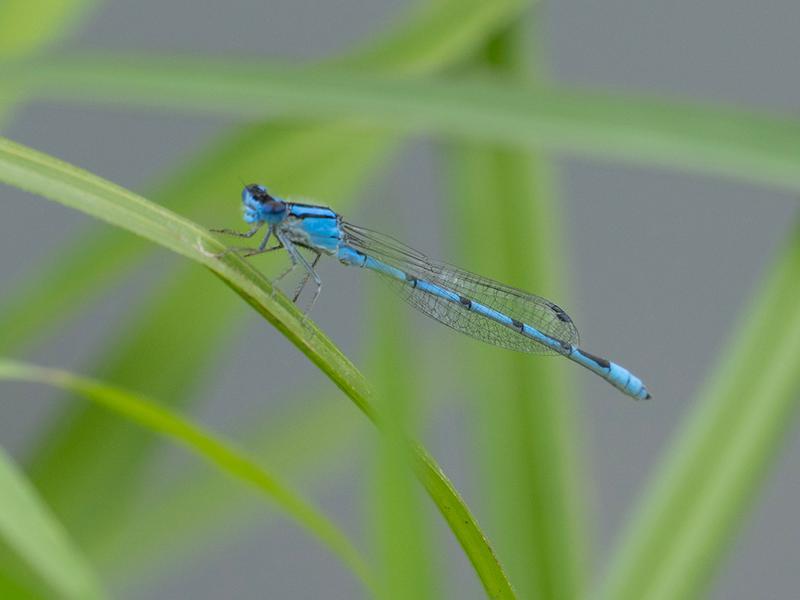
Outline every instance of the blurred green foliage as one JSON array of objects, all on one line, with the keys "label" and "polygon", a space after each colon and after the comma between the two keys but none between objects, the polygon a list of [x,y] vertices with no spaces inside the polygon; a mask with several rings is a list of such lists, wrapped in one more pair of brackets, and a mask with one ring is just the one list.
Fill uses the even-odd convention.
[{"label": "blurred green foliage", "polygon": [[[186,442],[231,475],[247,478],[337,554],[382,598],[431,598],[447,596],[447,568],[412,473],[421,481],[460,543],[489,597],[574,599],[589,595],[617,599],[696,597],[706,589],[744,518],[790,425],[798,390],[800,235],[794,232],[741,322],[629,523],[596,588],[590,585],[583,499],[589,486],[579,460],[580,425],[574,421],[574,391],[562,366],[488,348],[469,348],[463,377],[475,418],[469,462],[476,478],[484,529],[424,448],[412,442],[438,408],[422,362],[410,351],[401,322],[368,341],[373,397],[359,373],[319,330],[312,334],[286,298],[271,296],[268,282],[240,260],[212,261],[194,247],[198,239],[213,249],[215,241],[177,212],[201,223],[218,222],[220,198],[228,198],[241,179],[267,181],[281,193],[324,197],[339,209],[351,207],[360,185],[382,167],[407,135],[423,130],[445,137],[450,205],[461,220],[445,237],[472,270],[554,297],[563,297],[568,256],[553,257],[546,249],[565,239],[546,151],[570,151],[730,176],[791,189],[800,189],[800,120],[789,117],[556,88],[547,82],[542,56],[521,44],[520,28],[538,21],[527,1],[439,0],[423,5],[360,47],[312,66],[287,66],[159,57],[49,57],[47,47],[92,13],[89,1],[11,1],[0,4],[0,124],[28,97],[213,111],[259,119],[222,136],[151,188],[149,195],[164,212],[132,193],[7,141],[0,146],[0,180],[65,203],[128,230],[100,228],[74,241],[52,261],[0,297],[0,351],[19,357],[149,257],[156,242],[196,262],[171,263],[87,371],[107,384],[60,373],[66,412],[42,436],[24,476],[5,454],[0,457],[0,593],[4,597],[96,597],[190,559],[200,540],[220,537],[260,509],[255,496],[235,492],[217,474],[194,467],[168,485],[151,486],[153,465],[162,450],[143,428]],[[241,433],[258,465],[167,409],[147,405],[117,388],[130,388],[175,408],[189,408],[209,381],[204,376],[249,312],[247,304],[282,332],[378,425],[381,433],[371,467],[371,488],[364,490],[374,564],[364,565],[356,545],[298,495],[266,475],[276,466],[283,479],[322,485],[327,475],[344,470],[355,449],[370,444],[363,425],[334,394],[281,421],[268,411],[253,417]],[[124,412],[138,427],[82,401],[88,390],[97,398],[125,397]],[[485,225],[483,199],[491,193],[519,218]],[[53,373],[17,363],[4,363],[15,379],[53,382]],[[387,322],[379,290],[371,295],[372,318]],[[222,286],[194,263],[205,264],[229,285]]]}]

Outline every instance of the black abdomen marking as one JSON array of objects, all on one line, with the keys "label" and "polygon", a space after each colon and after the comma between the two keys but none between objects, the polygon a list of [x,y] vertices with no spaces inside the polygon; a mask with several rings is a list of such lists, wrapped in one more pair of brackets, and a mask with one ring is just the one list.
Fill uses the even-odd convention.
[{"label": "black abdomen marking", "polygon": [[581,350],[581,353],[598,364],[602,368],[606,369],[610,369],[610,362],[603,358],[598,357],[588,352]]}]

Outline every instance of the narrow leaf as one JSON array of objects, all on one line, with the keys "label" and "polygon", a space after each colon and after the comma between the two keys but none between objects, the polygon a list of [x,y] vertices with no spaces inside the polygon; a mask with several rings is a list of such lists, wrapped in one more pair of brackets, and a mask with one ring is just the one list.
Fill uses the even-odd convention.
[{"label": "narrow leaf", "polygon": [[[206,380],[206,367],[245,314],[241,303],[204,273],[189,265],[183,264],[168,272],[151,299],[127,319],[123,331],[115,337],[113,347],[102,353],[99,366],[91,370],[101,378],[122,386],[135,387],[154,397],[165,398],[173,406],[186,406]],[[80,403],[43,438],[30,468],[34,480],[59,514],[91,555],[98,555],[92,546],[104,536],[112,535],[116,525],[126,520],[125,507],[132,499],[133,491],[142,485],[148,458],[153,454],[155,441],[128,424],[112,418],[97,408]],[[299,189],[310,192],[325,189],[337,199],[352,187],[354,180],[381,159],[390,146],[384,138],[353,136],[350,149],[321,163],[310,149],[304,158],[295,152],[296,161],[267,161],[266,175],[279,186],[294,181]],[[212,202],[215,186],[204,187],[199,180],[185,184],[183,193],[195,201]],[[110,491],[100,498],[92,492],[98,485]],[[76,469],[91,475],[85,478],[69,477]],[[265,155],[260,149],[252,148],[255,156]],[[227,224],[228,216],[214,223]],[[243,145],[239,150],[243,153],[252,147]],[[306,163],[305,173],[301,172],[300,163]],[[105,447],[106,451],[98,454],[97,447]],[[238,216],[236,209],[229,213]]]},{"label": "narrow leaf", "polygon": [[800,189],[800,122],[796,119],[727,108],[642,100],[600,93],[503,85],[485,80],[411,81],[367,76],[343,69],[303,68],[262,64],[227,63],[206,59],[107,57],[55,61],[4,76],[11,85],[29,85],[34,92],[50,99],[195,110],[230,115],[256,117],[272,114],[315,117],[357,117],[384,129],[397,132],[429,131],[439,134],[465,136],[550,151],[579,153],[602,158],[665,166],[729,176],[748,181]]},{"label": "narrow leaf", "polygon": [[[13,463],[11,458],[0,447],[0,536],[8,548],[20,556],[53,594],[61,598],[81,600],[105,597],[100,584],[88,563],[62,526],[52,514],[35,489]],[[5,374],[0,365],[0,378]]]},{"label": "narrow leaf", "polygon": [[153,402],[131,392],[59,370],[42,368],[12,361],[0,360],[0,379],[35,382],[70,390],[155,433],[161,434],[186,447],[229,475],[243,481],[271,499],[330,548],[367,586],[371,587],[371,576],[366,562],[344,534],[325,516],[271,474],[267,472],[254,460],[220,440],[208,432]]},{"label": "narrow leaf", "polygon": [[800,312],[796,301],[800,293],[800,227],[796,227],[785,249],[762,286],[739,329],[687,418],[626,532],[603,589],[605,598],[620,600],[639,598],[686,598],[702,596],[708,581],[730,548],[731,541],[743,521],[794,422],[800,387]]},{"label": "narrow leaf", "polygon": [[[222,226],[236,211],[219,212],[220,203],[241,180],[268,182],[274,189],[320,197],[345,206],[356,181],[375,166],[394,144],[386,135],[377,135],[354,123],[318,124],[290,123],[254,125],[238,130],[171,177],[156,196],[158,201]],[[70,522],[92,554],[102,554],[103,538],[128,521],[120,503],[128,501],[137,487],[152,439],[84,404],[78,404],[70,416],[46,435],[46,447],[35,456],[34,468],[39,485],[48,492],[48,498]],[[168,287],[140,310],[157,309],[158,320],[132,315],[132,334],[123,333],[98,370],[104,378],[123,384],[131,383],[128,373],[149,381],[148,392],[183,405],[193,389],[184,382],[196,385],[202,378],[194,375],[229,320],[242,313],[228,295],[207,290],[208,285],[198,273],[184,268],[168,275]],[[89,295],[123,275],[148,247],[136,239],[104,230],[95,235],[81,236],[80,242],[25,285],[16,286],[0,312],[0,347],[15,348],[28,344],[54,320],[65,318]],[[445,0],[421,6],[371,46],[338,62],[357,62],[360,67],[413,74],[429,71],[459,59],[496,27],[520,12],[526,2],[507,0],[490,3]],[[165,344],[144,343],[167,331],[159,323],[166,323],[178,339],[184,338],[179,325],[188,323],[181,298],[193,296],[192,307],[199,315],[214,311],[216,327],[193,328],[192,353],[181,353],[180,369],[174,369],[172,359],[154,372],[147,367],[160,361],[152,352],[141,353],[141,347],[167,348]],[[92,504],[93,488],[81,485],[81,479],[59,477],[60,473],[89,469],[108,490],[103,507],[113,507],[113,514]],[[100,456],[91,442],[104,443],[110,450]],[[144,355],[153,359],[143,365]],[[222,518],[232,513],[222,510]]]},{"label": "narrow leaf", "polygon": [[[377,401],[384,419],[383,435],[379,438],[373,473],[372,530],[379,562],[381,582],[380,595],[386,600],[404,600],[410,598],[422,600],[443,597],[441,591],[436,593],[434,574],[439,566],[433,562],[432,541],[428,531],[416,483],[413,477],[413,457],[408,451],[407,436],[415,434],[418,421],[419,399],[428,396],[419,384],[412,358],[414,354],[409,339],[407,318],[393,310],[389,291],[383,283],[375,281],[371,287],[369,317],[374,338],[370,354],[372,379],[377,382]],[[384,326],[391,321],[392,327]]]},{"label": "narrow leaf", "polygon": [[[0,180],[54,200],[137,234],[209,268],[287,338],[333,381],[370,419],[380,425],[370,399],[370,392],[366,382],[349,360],[314,325],[307,321],[289,299],[274,290],[268,281],[247,262],[233,254],[216,257],[225,247],[204,229],[120,187],[68,164],[6,140],[0,139]],[[461,498],[435,462],[421,446],[414,445],[415,461],[418,475],[472,562],[487,592],[494,597],[514,598],[511,587],[486,538]]]},{"label": "narrow leaf", "polygon": [[[262,520],[270,516],[251,494],[237,493],[230,485],[208,470],[190,466],[154,489],[150,488],[116,525],[93,543],[90,549],[106,578],[116,584],[157,577],[211,546],[210,540],[217,542],[249,529],[255,518]],[[309,400],[302,398],[294,404],[305,407],[290,415],[275,415],[273,410],[249,417],[249,422],[235,437],[251,455],[287,480],[320,487],[339,477],[368,441],[364,422],[353,418],[352,408],[317,390]]]}]

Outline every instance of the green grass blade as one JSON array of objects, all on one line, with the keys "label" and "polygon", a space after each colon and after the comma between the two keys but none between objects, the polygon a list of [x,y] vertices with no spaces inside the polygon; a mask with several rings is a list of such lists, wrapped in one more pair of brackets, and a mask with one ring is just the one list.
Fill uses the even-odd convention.
[{"label": "green grass blade", "polygon": [[519,17],[523,10],[533,2],[529,0],[496,0],[489,2],[482,0],[434,0],[419,5],[416,11],[393,31],[384,34],[368,45],[330,63],[358,70],[385,71],[389,65],[394,72],[405,74],[427,73],[466,58],[479,47],[489,32],[497,30]]},{"label": "green grass blade", "polygon": [[[366,382],[349,360],[312,324],[304,319],[296,307],[283,294],[277,293],[258,271],[240,257],[230,254],[218,259],[212,253],[221,252],[225,247],[204,229],[122,188],[70,165],[7,140],[0,139],[0,180],[72,207],[141,236],[209,268],[300,350],[346,394],[364,414],[379,425]],[[487,592],[495,598],[514,598],[513,591],[489,544],[466,505],[432,458],[419,446],[414,446],[415,460],[418,475],[472,562]]]},{"label": "green grass blade", "polygon": [[[91,546],[95,560],[109,581],[118,584],[156,577],[209,545],[210,538],[218,542],[250,527],[253,518],[265,518],[264,506],[243,491],[238,493],[208,470],[188,467],[156,489],[150,489],[104,538]],[[365,421],[353,418],[352,408],[331,395],[316,392],[311,409],[304,398],[290,404],[305,407],[288,416],[276,416],[273,411],[249,418],[250,424],[236,437],[251,455],[287,480],[317,486],[339,477],[368,441]]]},{"label": "green grass blade", "polygon": [[[218,540],[244,528],[260,507],[243,495],[233,497],[225,484],[204,470],[183,470],[179,476],[170,478],[168,485],[155,490],[140,499],[134,511],[127,514],[92,553],[107,578],[111,575],[115,582],[154,576],[202,548],[206,547],[209,537]],[[248,417],[248,424],[236,438],[244,440],[244,446],[273,470],[293,479],[320,485],[337,476],[368,443],[362,421],[354,420],[351,408],[317,390],[290,402],[291,406],[309,407],[282,418],[267,410],[263,416]],[[435,417],[436,406],[425,399],[425,423]],[[364,355],[374,356],[376,341],[371,338]]]},{"label": "green grass blade", "polygon": [[[220,339],[236,328],[233,323],[243,316],[242,304],[195,269],[182,266],[165,274],[166,282],[157,288],[159,292],[128,318],[124,330],[114,338],[114,347],[99,354],[103,358],[93,372],[119,385],[143,387],[142,391],[183,407],[204,380],[209,357],[219,350]],[[31,462],[31,472],[39,488],[88,553],[96,559],[104,538],[127,520],[125,509],[143,483],[147,461],[157,441],[97,408],[78,401],[46,433]],[[209,205],[224,193],[224,182],[263,167],[272,182],[309,193],[326,190],[333,200],[345,200],[356,179],[384,156],[391,144],[382,136],[358,136],[351,129],[349,151],[331,155],[334,146],[340,148],[346,132],[341,128],[317,128],[315,138],[324,144],[329,154],[318,156],[305,142],[312,142],[309,135],[274,126],[257,128],[251,136],[238,136],[242,143],[214,153],[220,160],[212,166],[204,159],[196,166],[197,176],[174,186],[173,195],[195,202],[195,208]],[[108,277],[118,276],[119,261],[131,260],[142,242],[124,237],[115,245],[111,236],[102,234],[98,244],[90,244],[90,251],[77,250],[82,260],[72,266],[63,255],[58,262],[59,271],[50,286],[63,282],[79,299],[80,289],[64,275],[85,261],[87,272],[96,274],[97,266],[90,263],[95,253]],[[46,308],[56,313],[68,300],[58,287],[46,290],[48,299],[29,292],[19,293],[5,320],[14,332],[4,340],[21,342],[25,329],[42,323],[42,316],[35,313],[36,308]],[[258,134],[269,134],[274,145],[266,149]],[[196,322],[205,322],[210,314],[215,315],[206,327],[195,327]],[[85,272],[74,273],[79,282],[86,282]],[[95,493],[98,484],[108,491],[100,497]],[[68,474],[79,472],[92,477],[73,477]]]},{"label": "green grass blade", "polygon": [[511,599],[517,597],[507,577],[488,540],[466,504],[436,462],[422,446],[417,445],[413,447],[414,453],[414,466],[417,476],[435,503],[461,545],[479,577],[489,598],[496,599]]},{"label": "green grass blade", "polygon": [[[50,592],[60,598],[81,600],[105,597],[101,586],[91,567],[31,484],[13,463],[11,458],[0,447],[0,536],[7,547],[19,556]],[[4,372],[0,370],[0,378]]]},{"label": "green grass blade", "polygon": [[[122,333],[114,338],[114,347],[103,353],[100,365],[92,370],[101,378],[121,386],[136,387],[154,397],[167,398],[172,405],[184,406],[203,383],[209,362],[244,314],[242,304],[198,269],[182,265],[170,272],[156,294],[139,311],[141,316],[131,315]],[[142,481],[155,441],[124,422],[114,419],[95,407],[78,404],[70,412],[68,420],[59,422],[46,436],[31,465],[32,476],[50,502],[90,554],[98,556],[92,547],[126,518],[124,508]],[[310,152],[306,155],[304,173],[286,160],[268,164],[267,170],[278,185],[295,181],[298,188],[308,192],[326,190],[338,201],[353,187],[355,179],[381,159],[391,143],[383,138],[353,137],[350,151],[321,162]],[[184,193],[195,200],[211,197],[198,181],[185,185]],[[92,492],[99,484],[110,491],[100,497]],[[80,471],[92,477],[76,478],[69,474]],[[97,453],[97,447],[107,447],[107,452]],[[197,327],[199,321],[208,325]]]},{"label": "green grass blade", "polygon": [[726,108],[633,99],[607,94],[498,85],[483,81],[395,81],[337,70],[220,63],[167,57],[138,59],[74,59],[37,67],[36,79],[46,88],[39,92],[52,99],[177,108],[253,117],[269,112],[286,115],[341,117],[357,115],[384,129],[407,132],[430,131],[441,134],[465,136],[559,152],[567,152],[725,175],[749,181],[800,189],[800,123],[795,119]]},{"label": "green grass blade", "polygon": [[[309,172],[313,163],[337,166],[344,146],[356,152],[364,137],[376,137],[353,124],[340,123],[331,125],[290,124],[282,126],[266,124],[247,128],[228,137],[223,144],[208,152],[172,178],[156,197],[159,202],[200,217],[219,218],[219,200],[230,196],[231,182],[246,174],[253,181],[269,177],[271,183],[292,193],[311,193],[302,182],[312,178]],[[147,247],[134,239],[104,232],[91,236],[82,236],[82,241],[73,248],[61,253],[58,265],[48,264],[42,274],[14,290],[11,296],[4,299],[0,317],[0,351],[18,350],[21,344],[28,343],[54,321],[67,315],[94,291],[114,281]],[[497,2],[496,7],[505,7],[502,11],[487,11],[478,4],[468,7],[458,0],[437,3],[437,9],[449,14],[461,10],[461,19],[442,21],[435,10],[432,15],[428,7],[382,42],[393,50],[382,51],[380,43],[365,53],[372,68],[418,73],[440,67],[457,58],[456,50],[467,51],[497,26],[498,19],[507,19],[518,13],[523,2]],[[327,170],[326,197],[334,195],[339,172],[352,179],[351,169]],[[368,155],[381,155],[372,145],[376,141],[366,141]],[[412,46],[416,49],[412,57],[406,57],[400,50]],[[449,44],[452,37],[460,39],[460,44]],[[360,60],[356,55],[348,60]]]},{"label": "green grass blade", "polygon": [[258,464],[255,460],[180,416],[137,394],[93,380],[76,376],[66,371],[43,368],[13,361],[0,360],[0,379],[35,382],[70,390],[154,433],[162,434],[192,451],[230,476],[246,483],[275,502],[293,518],[332,550],[369,588],[373,585],[372,576],[365,560],[343,532],[323,514]]},{"label": "green grass blade", "polygon": [[[263,508],[242,495],[233,497],[225,484],[205,470],[183,470],[179,476],[170,478],[167,486],[154,489],[138,501],[134,511],[121,520],[100,546],[93,548],[93,555],[107,577],[112,576],[115,581],[128,581],[143,577],[152,577],[206,545],[209,538],[219,539],[245,527],[256,510]],[[276,417],[271,410],[260,416],[248,417],[248,423],[235,438],[243,440],[243,445],[273,470],[292,479],[319,485],[337,476],[368,443],[363,421],[352,419],[352,409],[318,390],[288,403],[292,406],[314,406],[284,417]],[[435,418],[437,405],[425,400],[425,423]],[[369,357],[374,353],[373,340],[364,354]]]},{"label": "green grass blade", "polygon": [[[0,137],[0,181],[59,202],[133,233],[207,267],[241,296],[315,363],[345,392],[359,398],[366,398],[365,383],[353,366],[323,334],[310,323],[305,323],[299,310],[281,293],[274,291],[270,283],[249,263],[232,253],[220,258],[213,256],[226,248],[205,229],[127,190],[78,168]],[[360,407],[372,415],[371,408],[365,403]]]},{"label": "green grass blade", "polygon": [[[567,366],[523,354],[494,352],[477,346],[467,354],[465,378],[474,394],[476,444],[491,521],[490,530],[498,551],[522,597],[578,598],[583,585],[586,544],[582,530],[585,523],[576,446],[575,404],[568,392]],[[558,231],[556,209],[543,195],[542,179],[548,177],[547,166],[513,150],[461,147],[450,156],[459,179],[453,195],[470,214],[463,218],[482,216],[468,227],[460,227],[462,255],[473,269],[559,299],[560,284],[552,269],[558,262],[549,251],[542,250],[546,240]],[[487,228],[485,216],[486,197],[503,198],[503,210],[515,215],[514,222]],[[481,239],[481,254],[474,253],[474,239]],[[525,243],[526,249],[513,247]]]},{"label": "green grass blade", "polygon": [[[273,188],[288,192],[322,196],[342,207],[356,181],[372,168],[394,143],[387,136],[371,133],[352,123],[326,124],[289,123],[252,126],[241,130],[176,174],[157,196],[158,201],[222,226],[239,211],[219,211],[220,204],[241,179],[268,181]],[[46,447],[38,453],[33,465],[37,481],[93,554],[105,544],[102,538],[126,520],[119,503],[129,498],[141,479],[137,475],[146,458],[142,455],[155,441],[93,408],[80,403],[67,422],[48,433]],[[231,297],[211,291],[198,273],[173,273],[171,288],[144,308],[157,311],[158,319],[130,317],[145,322],[115,341],[115,349],[98,369],[104,379],[128,386],[143,379],[150,382],[147,392],[183,404],[189,392],[185,382],[202,378],[192,376],[205,362],[201,347],[210,352],[225,324],[241,312]],[[93,236],[82,236],[82,241],[27,284],[16,289],[0,311],[0,347],[17,351],[57,319],[62,319],[99,287],[114,281],[149,247],[133,237],[114,235],[105,230]],[[361,66],[407,73],[425,72],[459,58],[501,22],[520,12],[523,2],[496,2],[489,11],[478,2],[447,1],[425,6],[417,16],[366,51]],[[165,366],[155,372],[147,367],[159,361],[152,352],[140,353],[141,346],[165,349],[167,344],[144,344],[148,338],[161,339],[154,332],[176,331],[172,339],[184,339],[179,326],[187,324],[181,298],[193,296],[192,307],[200,314],[214,313],[218,328],[200,328],[192,332],[194,352],[185,354],[181,369],[174,369],[172,360],[162,359]],[[86,487],[81,478],[59,478],[59,473],[93,472],[92,481],[106,482],[105,503],[115,508],[113,515],[93,504],[94,484]],[[113,451],[98,457],[93,443],[113,439]],[[459,11],[459,20],[440,18]],[[154,360],[143,362],[145,354]],[[355,54],[346,60],[361,59]]]},{"label": "green grass blade", "polygon": [[[487,525],[493,533],[498,552],[523,598],[579,598],[584,587],[585,543],[582,530],[584,519],[580,499],[586,496],[579,484],[574,406],[569,395],[564,365],[517,353],[502,353],[476,345],[467,355],[464,375],[467,390],[473,390],[476,453],[486,502],[491,521]],[[569,267],[551,251],[553,247],[564,247],[563,229],[552,186],[549,165],[539,156],[510,148],[463,144],[450,150],[451,208],[448,214],[458,216],[452,225],[459,248],[458,253],[473,270],[558,299],[564,286],[562,275]],[[512,30],[487,47],[486,59],[495,69],[510,72],[520,71],[516,35]],[[514,215],[513,219],[486,220],[487,197],[498,198],[504,214]],[[479,252],[474,240],[481,239]]]},{"label": "green grass blade", "polygon": [[[234,225],[236,199],[231,197],[231,189],[239,186],[242,175],[254,181],[268,178],[278,189],[307,194],[326,191],[336,200],[336,190],[352,187],[364,171],[374,168],[392,145],[385,137],[345,123],[333,125],[321,125],[300,130],[290,124],[264,124],[247,128],[226,138],[169,179],[155,196],[157,201],[177,211],[189,213],[206,222],[222,225]],[[118,280],[136,262],[141,260],[152,247],[129,235],[103,230],[80,238],[79,242],[60,252],[58,262],[48,261],[40,272],[4,295],[0,315],[0,352],[15,351],[46,333],[56,320],[64,318],[86,301],[87,297]],[[364,170],[355,171],[349,165],[360,160]],[[343,143],[348,143],[349,152],[341,152]],[[220,210],[225,206],[232,206],[233,210]]]},{"label": "green grass blade", "polygon": [[430,599],[444,596],[441,592],[437,593],[434,573],[438,573],[444,565],[433,561],[431,542],[413,474],[413,457],[409,455],[406,438],[416,431],[418,423],[419,399],[427,395],[420,387],[410,357],[414,356],[409,339],[408,319],[394,309],[389,288],[377,280],[372,285],[369,319],[374,337],[371,366],[372,380],[378,382],[376,397],[385,420],[384,435],[380,437],[373,467],[373,483],[371,521],[382,586],[379,593],[385,600]]},{"label": "green grass blade", "polygon": [[792,426],[800,387],[800,313],[796,301],[800,293],[800,228],[796,228],[786,248],[767,278],[723,358],[685,422],[624,537],[604,588],[604,597],[616,600],[640,598],[688,598],[702,596],[711,575],[729,550],[732,539],[753,502],[770,467]]},{"label": "green grass blade", "polygon": [[486,81],[401,81],[367,76],[339,69],[306,68],[174,58],[173,57],[69,59],[40,65],[26,73],[39,93],[50,99],[99,102],[204,111],[232,115],[258,117],[266,113],[334,118],[356,116],[392,131],[429,131],[441,134],[467,136],[550,151],[578,153],[599,157],[726,175],[748,181],[800,188],[800,122],[796,119],[719,107],[640,100],[608,94],[502,85]]},{"label": "green grass blade", "polygon": [[[97,554],[93,550],[94,537],[126,517],[123,509],[133,498],[133,491],[140,482],[145,463],[155,449],[157,440],[145,435],[132,424],[118,419],[92,404],[75,402],[43,437],[29,468],[30,475],[40,491],[85,550],[96,560]],[[115,385],[129,387],[155,398],[169,398],[168,403],[176,407],[184,406],[191,395],[207,381],[201,375],[207,372],[220,339],[231,330],[233,313],[229,308],[234,302],[227,290],[211,281],[203,271],[194,269],[178,281],[167,282],[147,304],[146,314],[126,320],[126,334],[115,338],[114,347],[101,354],[102,367],[94,370],[105,381],[113,381]],[[104,494],[90,493],[98,489],[108,490]]]},{"label": "green grass blade", "polygon": [[[350,185],[352,168],[341,168],[342,147],[364,149],[349,158],[351,163],[363,155],[360,172],[367,171],[374,162],[368,158],[381,155],[375,146],[375,135],[369,136],[365,146],[360,140],[366,136],[358,126],[343,124],[315,126],[298,131],[293,127],[259,126],[231,136],[228,142],[179,174],[159,195],[162,202],[219,220],[219,199],[229,196],[232,180],[238,185],[240,176],[252,173],[251,179],[266,178],[279,189],[303,193],[325,192],[326,199],[335,199],[337,188]],[[7,316],[0,328],[0,346],[17,348],[54,319],[63,316],[70,305],[76,305],[100,282],[106,283],[125,272],[124,266],[141,254],[144,246],[134,239],[103,234],[93,238],[93,243],[76,248],[71,258],[62,254],[58,266],[19,291],[1,313]],[[462,20],[431,22],[423,17],[404,27],[385,42],[400,50],[404,38],[420,41],[420,32],[431,34],[418,48],[412,61],[398,51],[382,53],[370,63],[373,67],[414,72],[428,70],[458,57],[458,53],[479,41],[498,19],[518,11],[520,3],[496,3],[502,10],[487,11],[479,6],[466,7],[460,2],[443,2],[450,12],[463,9]],[[48,455],[61,457],[54,464],[40,458],[37,462],[40,483],[53,491],[48,484],[49,473],[68,472],[91,466],[79,460],[64,464],[64,455],[94,459],[89,442],[98,434],[85,435],[85,421],[75,420],[79,425],[69,434],[61,434],[49,444]],[[101,429],[118,442],[122,441],[116,421],[104,419]],[[85,496],[71,489],[65,492],[84,515],[92,514],[80,500]],[[179,276],[173,288],[190,293],[195,289],[191,281]],[[124,375],[108,364],[101,370],[117,381],[128,382]],[[102,519],[90,519],[86,525],[100,530],[98,544],[102,545]],[[137,367],[123,351],[118,354],[117,364]],[[127,485],[109,485],[108,489],[117,491],[124,498]],[[315,163],[331,166],[321,178]],[[224,321],[225,313],[217,306],[218,321]],[[459,37],[459,45],[449,45],[451,36]],[[116,455],[108,461],[116,463],[124,458]],[[168,311],[162,311],[164,322],[169,322]],[[427,52],[438,59],[423,60]],[[97,426],[97,415],[87,421]],[[124,483],[136,479],[126,475]],[[125,344],[133,349],[141,344]],[[64,480],[53,485],[66,485]]]},{"label": "green grass blade", "polygon": [[[93,546],[93,556],[107,579],[116,583],[152,578],[208,546],[208,539],[225,539],[246,528],[254,516],[263,513],[263,507],[244,494],[232,495],[229,486],[203,469],[185,469],[178,476],[170,478],[168,484],[150,488],[100,545]],[[309,398],[299,398],[289,405],[306,407],[313,401],[313,409],[305,408],[285,417],[277,417],[269,410],[262,416],[249,417],[247,425],[235,436],[251,454],[287,479],[317,486],[339,477],[369,442],[363,421],[353,419],[352,408],[318,391],[309,393]],[[425,423],[435,419],[438,406],[425,401]]]}]

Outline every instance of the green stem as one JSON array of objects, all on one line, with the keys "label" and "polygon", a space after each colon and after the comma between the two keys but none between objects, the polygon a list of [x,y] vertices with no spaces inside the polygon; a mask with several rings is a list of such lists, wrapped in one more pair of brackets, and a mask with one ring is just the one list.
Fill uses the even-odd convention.
[{"label": "green stem", "polygon": [[715,569],[730,547],[730,542],[761,487],[761,483],[791,427],[797,407],[800,384],[800,311],[796,302],[800,294],[800,230],[798,226],[760,291],[746,318],[678,434],[674,444],[623,538],[603,589],[605,598],[620,600],[640,598],[684,598],[700,596]]},{"label": "green stem", "polygon": [[726,108],[646,100],[586,91],[503,85],[484,80],[414,80],[369,76],[347,70],[327,68],[306,68],[190,59],[121,57],[117,58],[64,59],[4,73],[4,85],[30,86],[32,92],[49,99],[188,110],[258,118],[270,113],[318,118],[355,117],[382,129],[397,132],[427,131],[443,135],[465,136],[553,152],[566,152],[724,175],[742,180],[800,189],[800,123],[795,119]]}]

